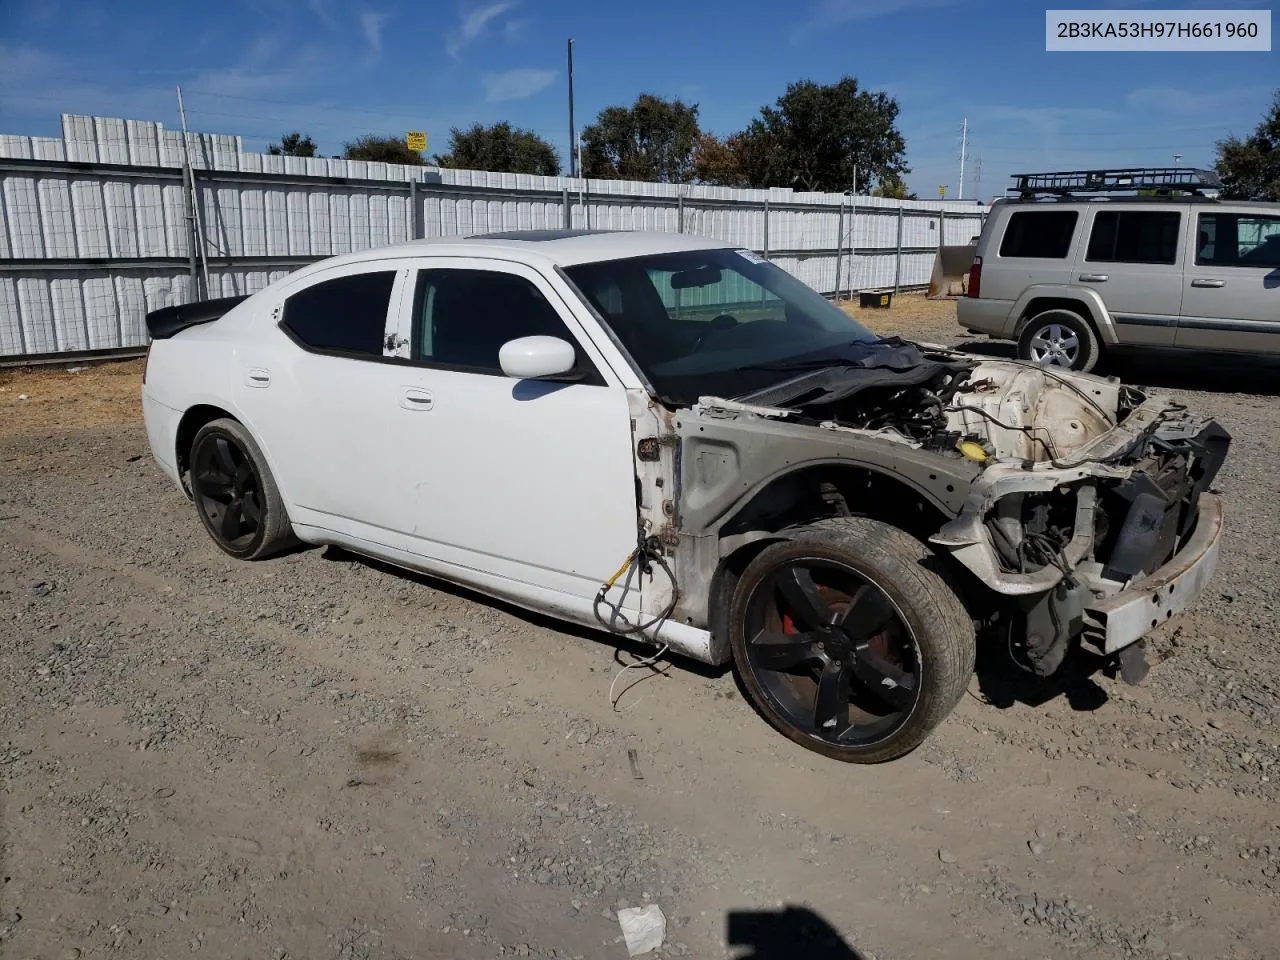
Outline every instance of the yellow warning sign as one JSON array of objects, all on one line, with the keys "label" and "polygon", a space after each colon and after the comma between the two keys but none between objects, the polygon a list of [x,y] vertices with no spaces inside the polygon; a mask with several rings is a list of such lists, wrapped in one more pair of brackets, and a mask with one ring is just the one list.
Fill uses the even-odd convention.
[{"label": "yellow warning sign", "polygon": [[416,152],[424,152],[427,148],[427,137],[425,132],[411,131],[406,134],[406,142],[409,149]]}]

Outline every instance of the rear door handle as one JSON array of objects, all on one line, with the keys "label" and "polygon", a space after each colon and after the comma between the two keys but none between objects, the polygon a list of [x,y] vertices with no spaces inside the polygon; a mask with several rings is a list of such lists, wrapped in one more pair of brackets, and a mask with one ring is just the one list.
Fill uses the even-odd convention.
[{"label": "rear door handle", "polygon": [[246,374],[245,384],[251,387],[264,388],[268,386],[270,382],[270,374],[266,369],[254,367],[248,370]]},{"label": "rear door handle", "polygon": [[1191,287],[1207,288],[1221,288],[1225,286],[1225,281],[1218,279],[1199,278],[1191,280]]},{"label": "rear door handle", "polygon": [[402,391],[400,406],[406,410],[419,411],[426,411],[433,408],[433,398],[431,393],[425,389],[413,387],[405,387]]},{"label": "rear door handle", "polygon": [[1081,282],[1092,283],[1096,283],[1105,282],[1109,279],[1109,275],[1099,274],[1082,274],[1078,277]]}]

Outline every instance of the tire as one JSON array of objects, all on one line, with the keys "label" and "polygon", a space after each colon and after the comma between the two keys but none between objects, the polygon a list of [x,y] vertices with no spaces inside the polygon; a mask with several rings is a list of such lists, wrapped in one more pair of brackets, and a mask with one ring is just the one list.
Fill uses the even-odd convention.
[{"label": "tire", "polygon": [[[966,690],[974,669],[976,648],[973,620],[958,596],[936,569],[936,557],[924,544],[899,529],[866,517],[826,519],[788,532],[788,539],[766,547],[746,566],[729,599],[727,625],[735,667],[752,704],[772,726],[799,745],[832,759],[854,763],[878,763],[898,758],[916,749],[953,709]],[[811,632],[804,620],[807,616],[844,618],[840,624]],[[804,599],[817,594],[826,605],[791,604],[797,585]],[[808,572],[810,592],[796,571]]]},{"label": "tire", "polygon": [[197,513],[206,530],[219,548],[236,559],[259,560],[278,553],[297,543],[284,504],[260,448],[246,429],[234,419],[222,418],[210,422],[200,428],[193,439],[189,456],[191,489]]},{"label": "tire", "polygon": [[1025,324],[1018,339],[1017,352],[1019,358],[1085,373],[1092,372],[1100,357],[1101,350],[1097,337],[1090,322],[1075,312],[1063,309],[1052,309],[1036,315]]}]

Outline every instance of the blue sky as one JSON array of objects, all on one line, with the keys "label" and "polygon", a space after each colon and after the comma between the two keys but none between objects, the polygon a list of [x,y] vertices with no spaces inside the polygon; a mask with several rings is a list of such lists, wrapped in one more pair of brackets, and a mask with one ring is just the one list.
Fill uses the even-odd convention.
[{"label": "blue sky", "polygon": [[[174,85],[181,82],[192,128],[243,135],[247,149],[258,150],[291,128],[311,133],[327,156],[360,133],[426,129],[431,153],[446,149],[450,126],[504,120],[538,131],[564,152],[567,141],[565,42],[574,36],[578,130],[606,105],[629,103],[643,90],[699,103],[703,127],[722,134],[739,129],[798,78],[827,83],[852,73],[864,88],[884,90],[899,100],[912,186],[923,198],[957,193],[961,120],[968,117],[970,134],[965,197],[998,195],[1014,171],[1166,163],[1179,151],[1183,164],[1211,164],[1215,139],[1252,132],[1280,82],[1280,53],[1049,53],[1044,50],[1044,4],[990,0],[830,0],[702,2],[670,0],[610,4],[583,0],[243,0],[4,0],[0,21],[0,132],[57,136],[62,111],[178,123]],[[1093,8],[1209,7],[1209,3],[1092,3]],[[1254,0],[1231,0],[1231,8],[1267,8]]]}]

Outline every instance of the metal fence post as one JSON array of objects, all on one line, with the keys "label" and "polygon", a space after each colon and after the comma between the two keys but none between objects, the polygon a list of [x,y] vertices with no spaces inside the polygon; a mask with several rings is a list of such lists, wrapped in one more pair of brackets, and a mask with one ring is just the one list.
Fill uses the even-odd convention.
[{"label": "metal fence post", "polygon": [[410,215],[409,219],[410,233],[410,239],[419,239],[423,236],[421,219],[419,213],[417,187],[419,183],[415,180],[409,180],[409,193]]},{"label": "metal fence post", "polygon": [[770,252],[769,224],[770,216],[770,212],[769,199],[764,200],[763,215],[763,257],[769,260]]},{"label": "metal fence post", "polygon": [[677,207],[678,233],[684,233],[684,197],[681,193],[677,198]]},{"label": "metal fence post", "polygon": [[834,297],[837,302],[841,299],[841,286],[844,232],[844,204],[842,195],[838,207],[837,232],[837,246],[835,270],[835,288]]},{"label": "metal fence post", "polygon": [[572,229],[572,211],[569,190],[566,186],[562,191],[562,207],[563,227],[566,231]]},{"label": "metal fence post", "polygon": [[855,193],[850,208],[850,219],[849,236],[850,262],[848,276],[849,299],[852,300],[854,291],[856,263],[856,234],[857,222],[856,218],[857,210]]},{"label": "metal fence post", "polygon": [[898,292],[901,281],[901,266],[904,214],[901,204],[898,208],[895,264],[894,285],[893,289],[895,293]]},{"label": "metal fence post", "polygon": [[184,163],[183,172],[183,179],[184,207],[188,223],[189,263],[190,284],[188,302],[200,299],[199,281],[197,255],[197,247],[199,232],[196,225],[194,200],[193,179],[190,166]]}]

